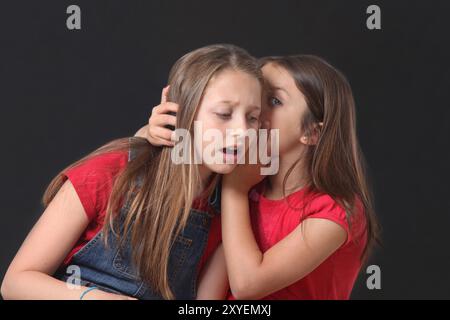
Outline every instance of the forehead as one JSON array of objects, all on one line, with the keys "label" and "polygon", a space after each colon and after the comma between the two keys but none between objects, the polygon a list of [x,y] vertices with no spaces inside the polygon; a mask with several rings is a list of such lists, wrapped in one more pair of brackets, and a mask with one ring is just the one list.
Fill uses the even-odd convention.
[{"label": "forehead", "polygon": [[229,101],[237,100],[241,102],[251,101],[253,102],[258,101],[261,97],[261,85],[258,79],[254,76],[242,71],[230,69],[226,69],[219,72],[211,78],[205,90],[204,99],[213,100],[231,100]]},{"label": "forehead", "polygon": [[295,81],[289,72],[284,68],[272,62],[269,62],[262,67],[262,71],[265,82],[269,89],[278,88],[282,88],[288,90],[292,90],[296,89]]}]

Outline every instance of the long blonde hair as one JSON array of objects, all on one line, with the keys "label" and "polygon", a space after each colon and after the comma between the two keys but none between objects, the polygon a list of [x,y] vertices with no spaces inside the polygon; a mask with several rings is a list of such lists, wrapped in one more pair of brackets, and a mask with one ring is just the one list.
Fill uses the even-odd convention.
[{"label": "long blonde hair", "polygon": [[[168,280],[168,263],[171,248],[174,240],[184,227],[189,216],[190,208],[196,194],[204,188],[206,194],[211,191],[216,179],[212,178],[210,184],[202,187],[197,165],[175,164],[170,160],[171,148],[151,146],[144,138],[125,138],[110,142],[62,171],[52,180],[43,197],[44,206],[48,205],[65,181],[64,172],[68,169],[78,165],[96,156],[111,152],[132,150],[136,151],[136,156],[116,178],[108,204],[103,231],[104,238],[107,243],[108,231],[113,231],[121,245],[129,234],[133,253],[133,259],[141,278],[166,299],[175,299]],[[177,128],[187,129],[192,135],[194,119],[204,93],[210,79],[219,72],[225,69],[232,69],[245,72],[255,77],[262,82],[262,76],[256,59],[240,48],[232,45],[222,44],[207,46],[193,51],[180,58],[171,69],[168,82],[170,86],[168,101],[177,103],[180,107],[177,116]],[[129,208],[125,218],[121,224],[120,232],[116,232],[118,211],[123,205],[127,201]],[[138,178],[142,179],[138,184]]]}]

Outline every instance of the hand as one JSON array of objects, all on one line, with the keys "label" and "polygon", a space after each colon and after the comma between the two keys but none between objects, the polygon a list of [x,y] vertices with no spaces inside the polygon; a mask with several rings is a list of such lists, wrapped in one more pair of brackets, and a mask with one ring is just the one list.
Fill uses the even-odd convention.
[{"label": "hand", "polygon": [[252,187],[257,184],[265,178],[265,176],[261,175],[261,168],[264,166],[259,163],[255,164],[249,164],[247,158],[245,164],[238,164],[234,170],[230,174],[223,175],[222,182],[222,188],[226,190],[233,190],[238,192],[247,194]]},{"label": "hand", "polygon": [[[176,127],[176,113],[178,112],[179,105],[171,102],[167,102],[167,97],[169,89],[169,85],[162,90],[161,103],[153,108],[151,115],[149,119],[147,128],[146,133],[144,137],[149,141],[149,143],[155,146],[174,146],[174,131],[166,127],[169,126]],[[170,114],[170,112],[175,114]]]},{"label": "hand", "polygon": [[261,169],[262,165],[258,164],[239,164],[232,172],[223,176],[222,184],[224,189],[232,189],[244,193],[248,193],[250,189],[261,181],[266,177],[261,174]]}]

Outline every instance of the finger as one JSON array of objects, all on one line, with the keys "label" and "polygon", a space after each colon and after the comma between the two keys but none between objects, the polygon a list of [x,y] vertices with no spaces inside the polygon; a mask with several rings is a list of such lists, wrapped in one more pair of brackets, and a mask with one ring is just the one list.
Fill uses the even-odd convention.
[{"label": "finger", "polygon": [[162,105],[156,105],[158,106],[154,106],[151,110],[151,116],[156,115],[154,114],[158,114],[160,113],[159,109],[160,110]]},{"label": "finger", "polygon": [[161,146],[173,147],[175,146],[175,142],[171,141],[163,140],[164,139],[159,139],[158,142]]},{"label": "finger", "polygon": [[176,131],[172,131],[171,136],[171,141],[175,144],[177,142],[177,138],[175,132]]},{"label": "finger", "polygon": [[167,99],[170,85],[169,87],[169,85],[164,88],[163,88],[161,96],[161,104],[165,103],[166,101],[167,103]]},{"label": "finger", "polygon": [[168,146],[173,147],[175,144],[175,142],[169,141],[166,140],[155,136],[151,136],[147,138],[147,141],[152,145],[157,147],[162,146]]},{"label": "finger", "polygon": [[171,130],[164,127],[155,127],[152,133],[152,137],[163,140],[167,142],[173,142],[172,136],[174,132],[174,131]]},{"label": "finger", "polygon": [[173,147],[175,144],[175,142],[166,140],[161,138],[156,137],[152,137],[151,142],[149,141],[152,145],[157,146],[164,146]]},{"label": "finger", "polygon": [[169,102],[167,102],[153,107],[151,111],[150,116],[151,117],[155,115],[163,114],[172,113],[172,112],[176,114],[178,110],[178,104]]},{"label": "finger", "polygon": [[172,147],[176,144],[174,142],[170,141],[166,141],[166,140],[155,137],[150,137],[152,138],[147,139],[150,144],[156,147],[165,146]]},{"label": "finger", "polygon": [[163,127],[167,125],[176,126],[176,120],[177,120],[176,116],[168,114],[159,114],[152,120],[154,120],[153,123],[154,125]]},{"label": "finger", "polygon": [[158,113],[167,113],[172,112],[177,113],[179,108],[179,105],[175,103],[171,102],[166,102],[162,104],[156,107],[158,107]]}]

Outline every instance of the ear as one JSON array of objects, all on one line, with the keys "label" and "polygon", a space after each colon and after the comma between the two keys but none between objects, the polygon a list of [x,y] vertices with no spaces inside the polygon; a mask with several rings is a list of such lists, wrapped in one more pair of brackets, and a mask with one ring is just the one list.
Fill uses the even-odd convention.
[{"label": "ear", "polygon": [[304,144],[309,146],[316,145],[318,142],[321,130],[323,126],[323,122],[321,122],[314,124],[314,125],[310,135],[304,135],[300,138],[300,142]]},{"label": "ear", "polygon": [[309,141],[308,136],[304,135],[302,137],[301,135],[300,142],[306,145],[309,145]]}]

